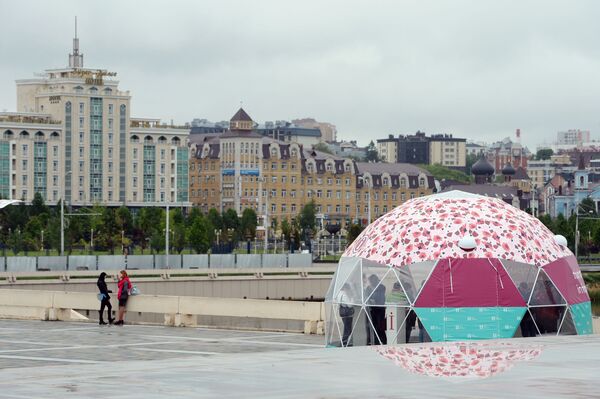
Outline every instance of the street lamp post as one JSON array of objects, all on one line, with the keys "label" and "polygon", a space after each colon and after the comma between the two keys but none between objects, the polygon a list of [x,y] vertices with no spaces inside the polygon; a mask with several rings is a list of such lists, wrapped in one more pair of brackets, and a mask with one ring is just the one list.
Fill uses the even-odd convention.
[{"label": "street lamp post", "polygon": [[[64,211],[65,201],[64,197],[66,196],[66,183],[63,182],[61,204],[60,216],[61,220],[61,247],[60,255],[64,257]],[[68,171],[65,173],[65,177],[71,174],[72,172],[73,171]]]},{"label": "street lamp post", "polygon": [[[579,229],[579,222],[580,216],[579,211],[581,204],[582,203],[577,203],[576,208],[575,206],[576,216],[575,238],[574,250],[576,260],[578,257],[578,250],[580,234]],[[582,219],[595,219],[597,218],[589,217],[582,217]],[[594,211],[593,210],[589,210],[589,215],[593,215]]]}]

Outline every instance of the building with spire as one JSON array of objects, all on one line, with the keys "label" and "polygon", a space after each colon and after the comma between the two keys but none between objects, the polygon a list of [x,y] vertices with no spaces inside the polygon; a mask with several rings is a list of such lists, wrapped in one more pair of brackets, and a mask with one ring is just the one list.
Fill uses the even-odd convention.
[{"label": "building with spire", "polygon": [[72,50],[68,57],[68,67],[49,69],[40,77],[17,80],[17,112],[0,114],[0,193],[3,197],[31,201],[35,193],[40,193],[48,203],[54,204],[62,198],[72,206],[88,206],[99,203],[111,206],[125,205],[135,207],[154,205],[167,201],[188,202],[187,173],[189,153],[187,147],[188,127],[178,128],[161,124],[159,119],[130,118],[131,95],[129,91],[121,90],[115,73],[104,69],[85,68],[76,26]]}]

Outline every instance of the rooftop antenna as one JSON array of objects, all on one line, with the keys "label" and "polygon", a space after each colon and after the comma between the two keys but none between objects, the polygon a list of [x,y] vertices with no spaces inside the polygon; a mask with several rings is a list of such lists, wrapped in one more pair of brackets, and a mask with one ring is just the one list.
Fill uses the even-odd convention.
[{"label": "rooftop antenna", "polygon": [[79,54],[79,40],[77,36],[77,16],[75,16],[75,34],[73,40],[73,53],[69,55],[69,67],[74,68],[83,68],[83,54]]}]

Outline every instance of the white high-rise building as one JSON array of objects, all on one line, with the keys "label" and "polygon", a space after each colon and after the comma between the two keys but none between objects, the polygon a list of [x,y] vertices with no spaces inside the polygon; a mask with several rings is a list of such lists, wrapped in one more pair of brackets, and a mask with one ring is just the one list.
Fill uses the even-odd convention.
[{"label": "white high-rise building", "polygon": [[0,114],[0,196],[31,201],[37,191],[51,204],[63,198],[74,206],[87,206],[99,203],[111,206],[125,205],[136,207],[177,201],[183,206],[189,206],[188,191],[188,141],[189,127],[175,127],[162,124],[156,119],[130,119],[130,93],[119,89],[119,81],[115,79],[116,73],[101,69],[84,68],[83,54],[79,53],[79,40],[76,32],[68,67],[48,70],[40,77],[17,80],[17,112]]}]

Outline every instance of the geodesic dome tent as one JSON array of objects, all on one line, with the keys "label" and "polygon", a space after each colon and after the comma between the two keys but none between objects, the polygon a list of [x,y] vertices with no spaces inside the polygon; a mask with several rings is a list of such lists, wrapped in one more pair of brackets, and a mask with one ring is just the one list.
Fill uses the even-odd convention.
[{"label": "geodesic dome tent", "polygon": [[455,191],[410,200],[370,224],[343,254],[326,296],[326,335],[328,345],[341,346],[396,343],[418,340],[447,341],[501,338],[550,334],[592,334],[590,300],[576,259],[566,246],[566,240],[557,239],[539,220],[499,199]]}]

